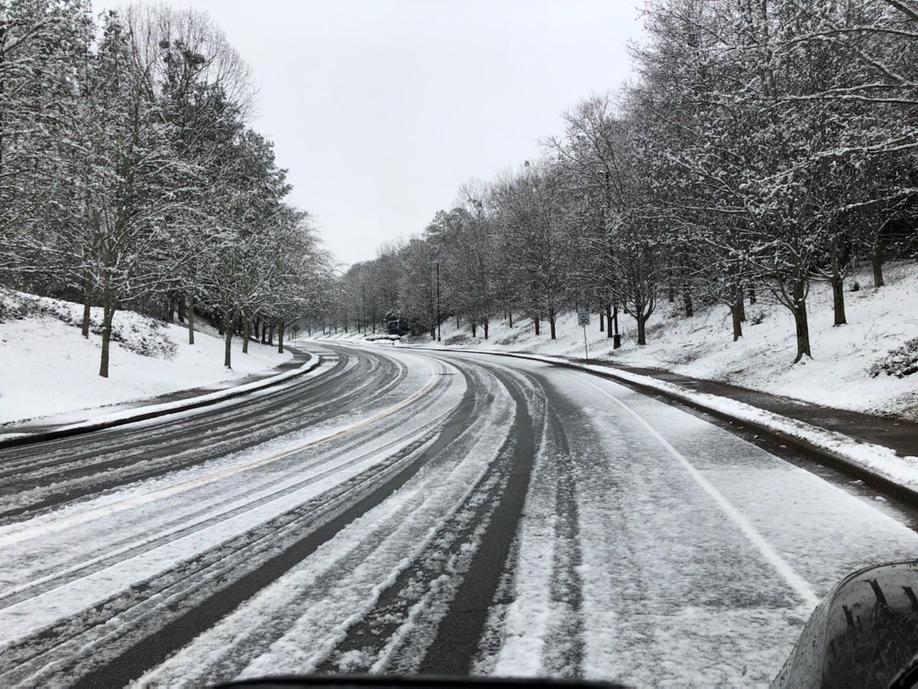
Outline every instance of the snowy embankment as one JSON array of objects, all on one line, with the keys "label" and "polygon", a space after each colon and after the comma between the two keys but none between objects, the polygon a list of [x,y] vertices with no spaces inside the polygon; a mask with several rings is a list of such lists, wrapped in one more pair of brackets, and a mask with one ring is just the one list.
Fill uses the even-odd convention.
[{"label": "snowy embankment", "polygon": [[[709,379],[833,407],[918,420],[918,372],[900,378],[882,372],[872,377],[870,369],[891,357],[891,353],[918,336],[918,266],[903,262],[887,266],[887,285],[877,290],[864,270],[848,280],[845,296],[848,325],[833,327],[832,292],[826,283],[814,283],[808,302],[813,358],[794,365],[795,333],[791,313],[760,294],[759,304],[748,305],[743,337],[737,343],[732,341],[729,310],[722,305],[698,310],[692,318],[682,317],[678,304],[661,303],[649,323],[646,347],[637,347],[633,318],[620,314],[623,348],[613,352],[611,342],[599,328],[599,317],[595,313],[587,330],[591,357],[634,366],[655,367],[698,378]],[[534,335],[532,323],[515,317],[512,330],[503,319],[492,322],[488,340],[473,338],[465,327],[455,328],[455,319],[442,323],[442,345],[454,347],[480,347],[582,358],[584,354],[583,332],[574,313],[564,313],[557,321],[557,340],[549,340],[547,323],[543,322],[541,336]],[[850,291],[856,281],[860,290]]]},{"label": "snowy embankment", "polygon": [[81,337],[80,326],[82,306],[76,303],[13,292],[0,295],[0,423],[55,415],[54,422],[64,422],[104,413],[99,407],[127,403],[198,387],[217,389],[236,384],[253,375],[265,373],[293,356],[288,352],[278,354],[276,348],[251,342],[247,356],[241,353],[242,341],[236,337],[233,346],[233,371],[223,367],[223,339],[206,332],[195,332],[195,345],[188,345],[186,327],[161,322],[127,310],[115,314],[109,379],[98,376],[101,341],[100,333],[101,309],[92,309],[93,331],[88,339]]}]

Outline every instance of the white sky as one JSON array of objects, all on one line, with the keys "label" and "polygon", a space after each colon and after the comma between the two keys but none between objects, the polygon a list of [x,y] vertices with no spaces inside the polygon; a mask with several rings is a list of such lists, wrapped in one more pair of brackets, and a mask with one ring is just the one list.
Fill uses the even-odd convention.
[{"label": "white sky", "polygon": [[[380,243],[422,232],[435,212],[453,203],[460,184],[474,177],[487,178],[538,154],[538,139],[562,131],[561,113],[586,96],[614,88],[632,74],[626,48],[628,40],[640,37],[637,0],[258,0],[171,0],[172,6],[190,6],[208,12],[223,28],[229,39],[252,68],[258,91],[255,128],[275,142],[278,164],[289,169],[294,204],[315,214],[327,247],[345,263],[373,258]],[[93,0],[98,9],[125,4],[108,0]]]}]

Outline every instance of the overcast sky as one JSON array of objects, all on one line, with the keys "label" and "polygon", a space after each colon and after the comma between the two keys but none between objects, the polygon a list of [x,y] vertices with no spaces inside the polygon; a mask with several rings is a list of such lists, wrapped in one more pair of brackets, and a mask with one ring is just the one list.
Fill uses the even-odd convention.
[{"label": "overcast sky", "polygon": [[[437,210],[453,203],[459,185],[474,177],[485,179],[538,154],[538,139],[562,131],[561,113],[584,97],[612,89],[631,76],[626,42],[641,35],[635,0],[261,0],[171,0],[172,6],[191,6],[211,13],[251,68],[258,90],[255,128],[274,141],[279,164],[290,170],[294,204],[314,214],[327,247],[346,264],[372,258],[381,243],[421,232]],[[94,0],[99,9],[124,3]]]}]

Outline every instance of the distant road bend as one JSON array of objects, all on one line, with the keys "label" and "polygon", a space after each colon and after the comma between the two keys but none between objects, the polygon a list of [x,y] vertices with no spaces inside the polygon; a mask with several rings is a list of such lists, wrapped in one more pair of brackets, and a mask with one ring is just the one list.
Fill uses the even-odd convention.
[{"label": "distant road bend", "polygon": [[273,393],[216,408],[0,452],[0,686],[199,687],[241,676],[313,672],[545,675],[619,680],[637,687],[700,682],[707,686],[765,686],[778,669],[813,606],[844,573],[868,563],[914,556],[918,543],[910,515],[857,489],[788,461],[707,419],[599,377],[540,363],[492,356],[322,342],[307,345],[324,363],[320,373]]}]

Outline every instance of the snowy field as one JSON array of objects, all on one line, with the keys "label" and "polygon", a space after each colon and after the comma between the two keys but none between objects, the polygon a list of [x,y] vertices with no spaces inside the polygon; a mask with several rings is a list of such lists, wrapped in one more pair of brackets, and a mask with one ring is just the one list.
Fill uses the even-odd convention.
[{"label": "snowy field", "polygon": [[[79,326],[83,306],[75,303],[14,293],[1,296],[4,316],[0,323],[0,423],[53,415],[80,416],[80,410],[142,399],[191,388],[231,385],[252,374],[265,372],[291,358],[291,353],[278,354],[275,347],[250,343],[248,355],[243,355],[241,338],[233,338],[233,371],[223,368],[223,339],[207,332],[196,332],[194,345],[187,344],[187,330],[181,325],[166,324],[129,311],[117,312],[114,319],[115,340],[112,344],[110,378],[98,377],[101,335],[91,332],[89,339],[82,338]],[[94,327],[101,322],[101,308],[92,310]],[[16,317],[16,312],[29,314],[23,318]]]},{"label": "snowy field", "polygon": [[[918,334],[918,270],[913,262],[887,265],[887,286],[874,290],[870,277],[863,270],[846,283],[847,326],[833,327],[831,292],[827,283],[815,283],[808,300],[813,359],[793,366],[795,347],[793,320],[789,312],[760,293],[759,304],[747,306],[747,322],[743,324],[744,336],[736,344],[732,340],[729,310],[724,305],[698,310],[693,318],[683,318],[677,304],[660,303],[648,326],[648,345],[640,348],[635,343],[635,322],[628,314],[619,315],[623,347],[613,354],[611,343],[599,329],[599,317],[595,313],[587,331],[591,356],[631,365],[664,368],[685,375],[716,380],[838,408],[899,415],[918,421],[918,381],[914,376],[899,378],[883,374],[871,378],[869,367]],[[442,328],[442,344],[451,346],[502,347],[509,350],[578,357],[584,357],[583,330],[577,326],[577,313],[565,312],[557,321],[558,340],[549,340],[547,322],[543,322],[541,335],[535,337],[531,321],[515,317],[512,331],[503,319],[493,321],[488,340],[473,339],[464,325],[457,331],[454,320],[445,321]],[[855,281],[860,283],[860,291],[849,291]]]}]

